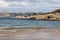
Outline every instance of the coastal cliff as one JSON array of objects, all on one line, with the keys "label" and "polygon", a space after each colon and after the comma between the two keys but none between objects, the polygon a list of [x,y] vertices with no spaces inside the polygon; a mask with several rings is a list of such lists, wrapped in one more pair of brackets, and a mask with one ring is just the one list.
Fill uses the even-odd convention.
[{"label": "coastal cliff", "polygon": [[41,15],[41,13],[36,15],[29,16],[29,19],[38,20],[60,20],[60,10],[54,10],[56,11],[46,13],[42,13]]},{"label": "coastal cliff", "polygon": [[20,18],[32,20],[60,20],[60,9],[56,10],[53,10],[55,11],[45,13],[41,12],[28,12],[16,13],[11,13],[3,12],[5,13],[0,13],[0,18]]},{"label": "coastal cliff", "polygon": [[30,16],[29,15],[29,19],[41,20],[60,20],[60,13],[54,13],[56,14],[52,13],[50,14],[43,14]]}]

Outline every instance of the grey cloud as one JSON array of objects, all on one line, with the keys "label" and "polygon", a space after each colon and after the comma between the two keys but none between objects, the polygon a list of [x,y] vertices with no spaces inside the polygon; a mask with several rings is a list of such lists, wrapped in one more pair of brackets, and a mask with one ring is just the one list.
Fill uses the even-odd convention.
[{"label": "grey cloud", "polygon": [[5,0],[4,1],[8,2],[19,1],[23,1],[21,0]]},{"label": "grey cloud", "polygon": [[[4,0],[5,2],[9,2],[10,4],[9,3],[9,7],[4,9],[3,11],[10,12],[37,12],[44,11],[45,12],[50,11],[56,8],[60,8],[60,5],[59,7],[60,4],[58,6],[57,3],[51,1],[53,0],[38,0],[40,1],[36,0]],[[25,6],[21,4],[16,4],[19,2],[27,2],[29,3]],[[16,1],[15,3],[10,3],[11,2],[13,2]],[[38,6],[40,7],[37,7]],[[28,7],[28,8],[27,9],[27,7]],[[0,8],[0,10],[1,10],[1,9]]]},{"label": "grey cloud", "polygon": [[[30,2],[45,2],[45,0],[38,0],[40,1],[36,0],[3,0],[7,2],[12,2],[16,1],[19,2],[23,1]],[[48,1],[50,0],[46,0]]]},{"label": "grey cloud", "polygon": [[21,6],[23,5],[12,4],[8,5],[11,6]]}]

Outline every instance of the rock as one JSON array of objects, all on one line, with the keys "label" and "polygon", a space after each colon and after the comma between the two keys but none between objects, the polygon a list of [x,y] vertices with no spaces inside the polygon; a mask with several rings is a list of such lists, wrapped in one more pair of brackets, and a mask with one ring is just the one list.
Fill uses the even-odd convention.
[{"label": "rock", "polygon": [[36,17],[32,17],[29,19],[36,20]]}]

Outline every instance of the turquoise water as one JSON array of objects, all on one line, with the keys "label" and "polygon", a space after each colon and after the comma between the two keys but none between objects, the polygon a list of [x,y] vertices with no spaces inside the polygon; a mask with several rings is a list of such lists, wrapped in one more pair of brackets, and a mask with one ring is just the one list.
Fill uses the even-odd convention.
[{"label": "turquoise water", "polygon": [[25,27],[60,27],[60,21],[50,21],[38,20],[27,20],[21,19],[9,18],[0,18],[0,28],[3,27],[12,27],[16,28]]}]

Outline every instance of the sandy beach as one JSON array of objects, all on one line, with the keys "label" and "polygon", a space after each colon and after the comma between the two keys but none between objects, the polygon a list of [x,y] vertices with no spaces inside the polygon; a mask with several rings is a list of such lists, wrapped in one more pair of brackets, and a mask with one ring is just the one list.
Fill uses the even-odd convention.
[{"label": "sandy beach", "polygon": [[60,28],[29,28],[31,29],[27,28],[29,29],[25,28],[26,29],[22,28],[11,28],[13,29],[9,28],[5,28],[7,29],[0,29],[0,40],[60,40]]}]

